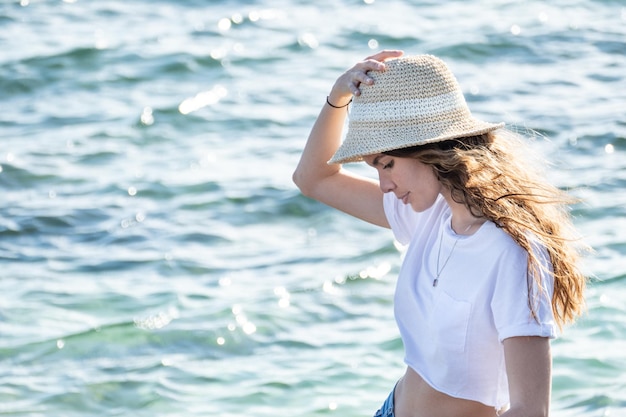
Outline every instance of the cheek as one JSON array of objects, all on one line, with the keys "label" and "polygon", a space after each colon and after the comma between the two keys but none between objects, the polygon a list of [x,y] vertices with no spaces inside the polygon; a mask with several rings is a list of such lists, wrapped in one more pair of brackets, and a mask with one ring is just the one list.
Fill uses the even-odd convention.
[{"label": "cheek", "polygon": [[419,173],[421,181],[424,187],[434,190],[440,190],[441,185],[432,169],[429,167],[423,166]]},{"label": "cheek", "polygon": [[436,177],[429,172],[421,172],[419,177],[415,177],[415,179],[411,184],[412,188],[416,190],[426,199],[435,199],[441,191],[441,184],[436,178]]}]

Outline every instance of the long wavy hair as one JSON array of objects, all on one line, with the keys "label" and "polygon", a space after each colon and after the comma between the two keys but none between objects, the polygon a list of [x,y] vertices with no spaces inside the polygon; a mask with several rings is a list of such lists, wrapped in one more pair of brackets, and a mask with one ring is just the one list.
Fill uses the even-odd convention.
[{"label": "long wavy hair", "polygon": [[[528,302],[533,317],[537,319],[534,303],[531,298],[533,281],[542,289],[541,273],[550,273],[554,279],[554,290],[551,302],[554,316],[559,327],[574,321],[584,311],[584,292],[587,280],[579,266],[579,260],[583,251],[587,249],[577,236],[573,227],[569,210],[570,205],[577,202],[563,191],[548,183],[541,174],[541,170],[524,156],[531,154],[523,140],[511,132],[501,130],[477,136],[461,138],[390,151],[384,153],[391,156],[416,159],[432,167],[440,182],[451,190],[451,197],[457,202],[466,206],[474,216],[490,220],[512,237],[528,254],[528,267],[527,280],[529,297]],[[546,270],[537,252],[537,242],[547,250],[552,269]]]}]

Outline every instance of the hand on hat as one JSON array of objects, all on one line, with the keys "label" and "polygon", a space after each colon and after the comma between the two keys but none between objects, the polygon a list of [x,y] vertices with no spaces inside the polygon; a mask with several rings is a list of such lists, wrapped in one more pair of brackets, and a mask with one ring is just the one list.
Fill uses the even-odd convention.
[{"label": "hand on hat", "polygon": [[391,58],[396,58],[403,55],[403,51],[399,50],[383,50],[369,57],[358,63],[348,70],[337,79],[329,95],[329,100],[336,106],[342,106],[348,103],[352,95],[358,96],[361,93],[359,87],[361,83],[369,84],[373,84],[373,79],[366,74],[370,71],[384,71],[385,68],[384,61]]}]

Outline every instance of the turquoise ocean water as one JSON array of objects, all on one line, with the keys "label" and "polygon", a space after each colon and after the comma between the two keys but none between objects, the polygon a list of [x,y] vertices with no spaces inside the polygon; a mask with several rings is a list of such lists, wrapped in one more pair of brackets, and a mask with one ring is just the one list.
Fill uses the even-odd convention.
[{"label": "turquoise ocean water", "polygon": [[[403,371],[402,348],[392,315],[392,293],[401,255],[389,232],[366,225],[301,196],[290,179],[311,126],[335,77],[355,61],[385,47],[437,55],[448,61],[461,83],[474,114],[491,121],[505,121],[516,130],[534,132],[534,147],[554,164],[546,168],[553,181],[585,201],[573,208],[577,227],[596,251],[584,264],[593,281],[588,290],[588,314],[553,343],[554,367],[552,416],[626,416],[626,5],[622,0],[479,1],[322,0],[318,1],[110,0],[0,0],[0,416],[371,416]],[[351,168],[368,174],[367,168],[356,165]]]}]

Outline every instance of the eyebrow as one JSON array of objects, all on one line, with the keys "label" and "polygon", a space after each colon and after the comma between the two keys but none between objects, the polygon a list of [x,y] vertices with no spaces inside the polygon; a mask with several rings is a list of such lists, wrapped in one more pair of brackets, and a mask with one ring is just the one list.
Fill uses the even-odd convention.
[{"label": "eyebrow", "polygon": [[382,155],[380,155],[375,157],[372,163],[372,166],[376,166],[378,165],[380,160],[382,157]]}]

